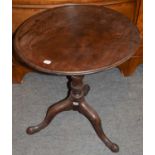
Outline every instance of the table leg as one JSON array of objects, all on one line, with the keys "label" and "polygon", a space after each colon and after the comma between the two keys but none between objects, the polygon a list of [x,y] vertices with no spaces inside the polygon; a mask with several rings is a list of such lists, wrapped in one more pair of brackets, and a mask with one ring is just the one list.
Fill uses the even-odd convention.
[{"label": "table leg", "polygon": [[90,86],[87,84],[85,84],[84,87],[84,96],[86,96],[90,90]]},{"label": "table leg", "polygon": [[48,126],[49,124],[54,118],[57,114],[61,112],[70,110],[72,109],[72,105],[70,101],[70,100],[67,99],[56,103],[49,107],[45,118],[41,123],[35,126],[28,127],[27,129],[27,133],[29,134],[33,134],[40,131],[41,130]]},{"label": "table leg", "polygon": [[71,76],[71,89],[70,98],[73,102],[73,108],[78,111],[86,117],[90,121],[96,132],[99,137],[111,151],[116,152],[120,151],[118,145],[110,141],[108,137],[105,134],[102,128],[101,121],[99,116],[96,111],[91,108],[91,106],[87,104],[84,98],[84,96],[86,96],[90,88],[89,85],[85,85],[83,84],[83,80],[84,76]]},{"label": "table leg", "polygon": [[119,148],[117,144],[115,144],[109,140],[109,139],[105,134],[102,128],[101,120],[99,116],[95,110],[89,105],[85,102],[83,102],[80,104],[79,111],[79,112],[85,116],[90,122],[94,128],[98,136],[105,144],[110,150],[114,152],[118,152],[119,150]]}]

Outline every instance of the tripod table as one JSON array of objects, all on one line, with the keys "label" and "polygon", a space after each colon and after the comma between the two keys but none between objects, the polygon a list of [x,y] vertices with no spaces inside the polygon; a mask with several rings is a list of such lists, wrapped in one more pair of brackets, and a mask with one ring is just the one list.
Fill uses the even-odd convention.
[{"label": "tripod table", "polygon": [[83,83],[84,75],[94,73],[115,67],[129,59],[136,51],[139,45],[139,32],[129,19],[120,13],[102,6],[88,5],[77,5],[73,4],[49,9],[31,17],[22,24],[17,30],[14,37],[14,47],[16,55],[22,62],[38,71],[50,74],[64,75],[69,77],[70,81],[70,87],[69,94],[65,99],[50,106],[44,119],[40,124],[28,128],[26,133],[31,134],[38,132],[49,125],[53,118],[59,113],[64,111],[73,110],[77,111],[84,115],[90,122],[94,128],[98,136],[112,152],[116,152],[120,151],[118,145],[110,141],[103,131],[100,118],[96,111],[86,102],[85,97],[90,89],[89,85]]}]

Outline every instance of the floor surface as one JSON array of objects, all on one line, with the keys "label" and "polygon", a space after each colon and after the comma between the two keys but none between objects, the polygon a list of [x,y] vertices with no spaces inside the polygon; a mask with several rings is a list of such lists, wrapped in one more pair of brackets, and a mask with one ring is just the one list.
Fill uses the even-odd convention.
[{"label": "floor surface", "polygon": [[[17,85],[13,85],[13,155],[111,155],[116,154],[109,151],[96,135],[88,120],[77,112],[73,111],[66,112],[59,114],[47,128],[34,135],[27,135],[25,131],[29,125],[36,125],[43,119],[47,109],[53,103],[62,99],[66,96],[67,90],[66,84],[67,80],[64,76],[54,76],[35,73],[30,73],[25,76],[23,84]],[[86,98],[88,103],[97,111],[101,118],[104,131],[112,141],[116,142],[120,147],[120,152],[116,155],[142,155],[142,148],[143,150],[142,141],[143,140],[142,133],[142,121],[143,112],[142,114],[143,103],[142,99],[143,91],[142,85],[143,77],[143,70],[142,66],[139,66],[133,76],[127,78],[123,77],[117,69],[113,69],[103,72],[86,76],[85,81],[91,86],[91,90]]]}]

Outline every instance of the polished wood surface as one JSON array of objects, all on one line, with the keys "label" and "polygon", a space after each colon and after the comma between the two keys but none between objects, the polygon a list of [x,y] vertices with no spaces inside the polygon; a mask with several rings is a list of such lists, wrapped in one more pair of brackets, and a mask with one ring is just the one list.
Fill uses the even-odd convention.
[{"label": "polished wood surface", "polygon": [[[12,25],[13,31],[14,33],[18,26],[28,18],[33,15],[39,12],[41,12],[49,8],[52,8],[60,6],[66,5],[69,3],[74,3],[76,2],[74,0],[70,0],[66,1],[62,0],[35,0],[37,1],[31,0],[13,0],[13,21]],[[138,28],[141,35],[143,24],[142,26],[143,11],[142,4],[142,0],[96,0],[98,1],[90,0],[79,0],[75,3],[79,4],[86,4],[101,5],[115,10],[123,14],[129,18],[136,25],[138,25]],[[133,74],[139,64],[141,64],[143,60],[143,42],[141,41],[140,47],[132,58],[121,65],[119,66],[118,66],[120,70],[124,76],[129,76]],[[31,69],[31,70],[25,65],[20,63],[20,61],[14,58],[12,58],[16,61],[13,61],[13,73],[12,80],[13,78],[13,83],[21,83],[25,74],[28,73],[27,70],[35,72],[35,70]],[[137,55],[138,52],[138,57]]]},{"label": "polished wood surface", "polygon": [[112,152],[118,152],[119,148],[117,144],[113,143],[106,135],[103,130],[100,117],[94,109],[86,102],[85,97],[88,93],[90,89],[89,85],[83,83],[84,75],[93,73],[118,66],[130,58],[131,58],[138,48],[140,42],[139,33],[135,25],[125,16],[115,11],[102,6],[86,5],[71,5],[50,9],[33,16],[23,23],[17,30],[14,37],[13,43],[15,51],[15,55],[17,59],[19,58],[24,63],[36,70],[42,72],[59,74],[68,76],[70,80],[70,87],[68,95],[65,99],[56,103],[49,107],[46,115],[43,121],[37,125],[28,127],[26,132],[29,134],[33,134],[38,132],[48,126],[55,116],[61,112],[71,110],[77,111],[85,116],[89,120],[98,136]]},{"label": "polished wood surface", "polygon": [[89,105],[88,104],[85,99],[85,94],[86,96],[89,90],[89,86],[84,84],[83,81],[84,76],[70,76],[70,89],[69,94],[67,98],[54,104],[48,108],[47,113],[43,121],[37,125],[33,126],[27,128],[27,133],[31,135],[32,134],[36,133],[48,126],[50,123],[55,117],[55,116],[61,112],[72,110],[77,111],[82,114],[89,120],[93,127],[95,131],[98,136],[104,143],[112,152],[118,152],[119,150],[119,146],[111,141],[105,134],[102,128],[101,120],[99,116],[95,110]]},{"label": "polished wood surface", "polygon": [[16,5],[47,5],[54,4],[69,3],[83,3],[81,4],[92,2],[90,3],[97,2],[104,2],[106,4],[112,4],[117,3],[128,2],[135,1],[133,0],[34,0],[36,1],[32,0],[13,0],[13,4]]},{"label": "polished wood surface", "polygon": [[[43,12],[32,17],[19,27],[14,39],[14,48],[21,60],[36,70],[48,73],[52,73],[70,75],[77,75],[93,73],[114,67],[115,67],[129,59],[135,52],[138,47],[139,43],[139,37],[137,29],[128,18],[117,12],[106,8],[102,6],[83,5],[71,5],[69,6],[59,7]],[[45,60],[50,61],[50,65],[45,63]]]},{"label": "polished wood surface", "polygon": [[[66,2],[60,3],[59,1],[55,0],[46,4],[47,1],[48,3],[48,0],[46,1],[42,1],[41,5],[39,2],[35,1],[29,0],[29,3],[23,2],[22,0],[18,2],[13,2],[13,27],[12,25],[13,33],[17,28],[18,26],[28,18],[33,15],[43,11],[50,8],[53,8],[61,6],[68,5],[68,3]],[[109,1],[101,0],[98,2],[94,2],[93,0],[89,0],[87,1],[79,1],[75,4],[85,4],[102,5],[108,8],[110,8],[119,12],[125,15],[129,18],[134,22],[136,22],[136,15],[137,17],[136,10],[137,10],[136,6],[135,1],[131,0],[117,0]],[[72,2],[73,4],[73,1]]]}]

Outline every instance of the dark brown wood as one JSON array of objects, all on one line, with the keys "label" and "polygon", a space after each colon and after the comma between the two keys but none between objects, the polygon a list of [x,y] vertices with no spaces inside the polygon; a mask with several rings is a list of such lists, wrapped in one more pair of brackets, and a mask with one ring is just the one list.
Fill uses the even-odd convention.
[{"label": "dark brown wood", "polygon": [[99,116],[95,110],[89,105],[85,102],[87,101],[81,103],[81,108],[80,106],[79,112],[85,116],[87,119],[88,117],[88,119],[94,128],[96,132],[96,133],[98,136],[105,144],[112,152],[119,152],[119,146],[116,144],[112,142],[111,141],[105,134],[102,128],[101,120]]},{"label": "dark brown wood", "polygon": [[102,128],[101,121],[99,116],[96,111],[91,108],[86,102],[84,98],[85,94],[86,91],[87,93],[89,89],[88,88],[89,86],[83,84],[83,76],[71,76],[70,79],[71,79],[70,92],[69,97],[66,99],[50,106],[47,112],[45,119],[39,124],[35,126],[30,127],[27,129],[27,133],[29,134],[33,134],[40,131],[41,130],[48,126],[50,122],[54,119],[55,116],[61,112],[70,110],[74,110],[77,111],[85,116],[90,122],[94,128],[98,136],[105,144],[110,150],[114,152],[118,152],[119,150],[119,149],[118,145],[110,141],[110,140],[105,134]]},{"label": "dark brown wood", "polygon": [[69,94],[66,99],[52,105],[48,110],[44,120],[40,124],[27,128],[27,134],[33,134],[47,127],[57,114],[64,111],[73,110],[77,111],[84,115],[91,123],[99,137],[111,151],[116,152],[120,151],[118,145],[110,141],[103,131],[100,118],[96,111],[89,106],[85,100],[85,97],[90,89],[89,85],[83,84],[84,75],[93,73],[114,67],[124,62],[133,56],[139,45],[139,34],[137,29],[128,18],[117,12],[102,6],[83,5],[72,5],[68,6],[60,7],[45,11],[30,18],[23,24],[19,28],[16,33],[14,39],[14,47],[16,55],[16,58],[20,58],[23,62],[38,71],[65,75],[69,76],[71,80]]},{"label": "dark brown wood", "polygon": [[[102,5],[109,8],[113,9],[123,14],[132,20],[138,27],[141,34],[142,26],[142,20],[143,16],[142,15],[142,11],[138,11],[143,9],[142,8],[142,0],[83,0],[79,1],[69,0],[59,0],[61,1],[53,0],[13,0],[13,25],[12,27],[14,32],[19,25],[25,20],[29,17],[48,8],[52,8],[60,6],[66,5],[66,3],[88,4],[98,5]],[[138,65],[142,63],[143,57],[142,48],[139,48],[138,51],[141,51],[139,57],[135,56],[134,56],[129,60],[119,67],[120,71],[122,72],[124,76],[130,76],[136,69]],[[17,62],[15,65],[13,61],[13,83],[21,83],[25,74],[28,73],[27,70],[35,72],[36,71],[28,68],[28,67],[15,60]]]},{"label": "dark brown wood", "polygon": [[[54,8],[36,15],[30,18],[23,24],[19,28],[15,35],[14,42],[14,48],[20,59],[31,67],[37,70],[42,72],[59,74],[68,75],[77,75],[93,73],[114,67],[115,67],[129,59],[135,52],[138,47],[139,43],[139,37],[137,29],[128,18],[117,12],[106,8],[102,6],[94,6],[71,5],[62,7]],[[45,63],[45,60],[50,61],[50,65]]]},{"label": "dark brown wood", "polygon": [[[66,2],[62,2],[54,0],[49,4],[47,4],[44,0],[43,3],[37,3],[37,1],[28,0],[31,2],[29,3],[23,3],[23,0],[20,2],[14,2],[13,0],[13,24],[12,28],[14,33],[15,31],[18,27],[22,23],[28,18],[33,15],[43,11],[47,9],[63,6],[66,5],[70,5]],[[86,5],[90,4],[95,5],[101,5],[110,8],[119,12],[125,15],[129,18],[134,22],[137,17],[137,15],[136,13],[138,8],[136,6],[136,1],[134,0],[113,0],[111,1],[99,0],[99,2],[95,2],[92,0],[84,1],[82,0],[81,2],[78,0],[77,5],[79,4]],[[71,4],[74,2],[70,3]],[[34,4],[35,3],[37,4]]]},{"label": "dark brown wood", "polygon": [[41,130],[48,126],[49,124],[54,118],[58,113],[65,111],[71,110],[72,108],[72,107],[71,103],[69,99],[65,99],[67,100],[64,100],[54,104],[50,107],[49,108],[46,115],[45,119],[39,124],[35,126],[30,127],[27,129],[27,133],[29,134],[33,134],[40,131]]}]

